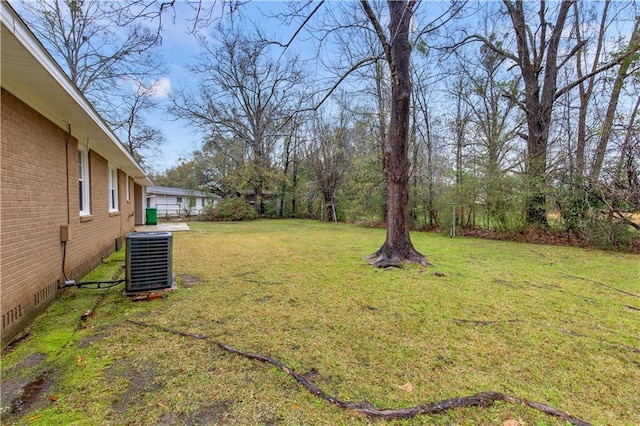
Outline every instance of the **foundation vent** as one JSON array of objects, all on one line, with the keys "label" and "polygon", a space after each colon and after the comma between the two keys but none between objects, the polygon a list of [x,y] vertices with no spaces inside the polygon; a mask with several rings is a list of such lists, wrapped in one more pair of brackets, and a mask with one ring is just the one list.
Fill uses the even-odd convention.
[{"label": "foundation vent", "polygon": [[23,316],[23,312],[22,305],[18,305],[2,315],[2,330],[4,330],[18,320]]}]

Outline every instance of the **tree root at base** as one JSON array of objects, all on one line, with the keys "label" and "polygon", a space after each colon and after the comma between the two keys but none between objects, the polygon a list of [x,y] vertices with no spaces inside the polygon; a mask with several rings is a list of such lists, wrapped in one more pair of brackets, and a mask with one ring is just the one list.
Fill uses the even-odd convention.
[{"label": "tree root at base", "polygon": [[406,264],[411,263],[418,264],[425,267],[430,265],[424,256],[416,251],[415,250],[409,253],[396,253],[392,251],[390,252],[384,249],[380,249],[380,250],[365,257],[369,264],[378,268],[387,268],[394,267],[399,268]]},{"label": "tree root at base", "polygon": [[444,400],[436,403],[415,406],[406,408],[392,409],[379,408],[367,401],[356,402],[346,401],[328,394],[318,387],[312,380],[312,375],[300,374],[277,359],[257,353],[246,352],[216,340],[204,334],[187,332],[138,321],[127,320],[127,322],[137,325],[156,329],[183,336],[207,341],[230,353],[239,355],[249,359],[258,360],[276,367],[293,378],[315,396],[342,408],[354,411],[362,415],[373,418],[387,419],[411,418],[418,415],[435,414],[462,407],[487,407],[500,401],[512,404],[521,404],[546,414],[553,416],[577,426],[591,426],[590,424],[573,416],[548,405],[492,391],[485,391],[473,395]]}]

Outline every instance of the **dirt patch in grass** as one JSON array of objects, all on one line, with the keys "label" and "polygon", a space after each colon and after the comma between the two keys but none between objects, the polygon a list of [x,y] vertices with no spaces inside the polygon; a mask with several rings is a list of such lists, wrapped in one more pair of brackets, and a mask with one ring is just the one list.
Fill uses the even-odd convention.
[{"label": "dirt patch in grass", "polygon": [[263,296],[258,298],[254,300],[257,303],[265,303],[271,300],[274,296],[270,294]]},{"label": "dirt patch in grass", "polygon": [[143,400],[142,396],[146,393],[152,393],[162,388],[162,384],[155,382],[156,373],[154,365],[147,365],[146,368],[140,370],[131,365],[130,361],[125,360],[109,368],[105,372],[105,376],[112,381],[117,378],[124,378],[128,380],[128,385],[126,390],[122,395],[118,396],[112,407],[115,412],[121,414],[126,412],[130,406],[142,404]]},{"label": "dirt patch in grass", "polygon": [[99,341],[105,338],[107,336],[103,334],[96,334],[98,335],[93,335],[85,337],[77,342],[76,344],[78,348],[86,348]]},{"label": "dirt patch in grass", "polygon": [[37,352],[28,355],[19,363],[6,370],[3,375],[3,380],[0,389],[0,400],[2,404],[0,411],[3,415],[13,416],[14,415],[22,415],[35,409],[45,405],[46,399],[41,396],[50,388],[52,383],[48,373],[38,373],[34,376],[25,373],[25,370],[35,369],[46,360],[47,356],[42,353]]},{"label": "dirt patch in grass", "polygon": [[19,363],[14,366],[10,369],[6,371],[6,375],[11,375],[15,371],[20,372],[37,366],[41,363],[47,358],[46,354],[35,352],[37,353],[32,353],[28,355]]},{"label": "dirt patch in grass", "polygon": [[50,372],[43,372],[33,380],[26,378],[22,379],[16,378],[8,379],[2,383],[2,397],[3,405],[2,409],[3,417],[6,415],[10,418],[24,416],[29,413],[49,405],[52,401],[49,391],[54,385]]},{"label": "dirt patch in grass", "polygon": [[201,277],[200,277],[196,275],[183,274],[178,276],[178,277],[181,281],[182,285],[187,288],[190,288],[195,286],[201,282]]},{"label": "dirt patch in grass", "polygon": [[29,331],[25,331],[13,340],[10,342],[8,344],[2,351],[2,355],[4,355],[10,352],[21,343],[29,338],[30,334],[30,332]]}]

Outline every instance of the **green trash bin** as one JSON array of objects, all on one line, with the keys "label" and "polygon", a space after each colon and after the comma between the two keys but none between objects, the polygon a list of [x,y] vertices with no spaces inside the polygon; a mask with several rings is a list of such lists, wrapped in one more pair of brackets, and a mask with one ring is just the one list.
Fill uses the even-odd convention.
[{"label": "green trash bin", "polygon": [[157,225],[157,208],[146,208],[146,225]]}]

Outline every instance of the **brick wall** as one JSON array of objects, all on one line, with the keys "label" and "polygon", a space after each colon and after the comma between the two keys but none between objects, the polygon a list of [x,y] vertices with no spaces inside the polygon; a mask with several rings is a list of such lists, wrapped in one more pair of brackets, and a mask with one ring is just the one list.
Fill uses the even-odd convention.
[{"label": "brick wall", "polygon": [[[56,297],[58,285],[64,282],[62,263],[64,245],[60,239],[61,226],[69,225],[70,239],[66,244],[65,272],[68,278],[78,281],[105,257],[114,251],[117,238],[123,238],[134,229],[134,200],[133,181],[119,170],[119,212],[108,212],[108,161],[89,148],[90,192],[91,216],[80,218],[78,204],[78,141],[67,135],[67,131],[58,127],[3,89],[1,106],[0,197],[0,284],[3,346]],[[130,185],[131,200],[127,204],[125,185]]]}]

